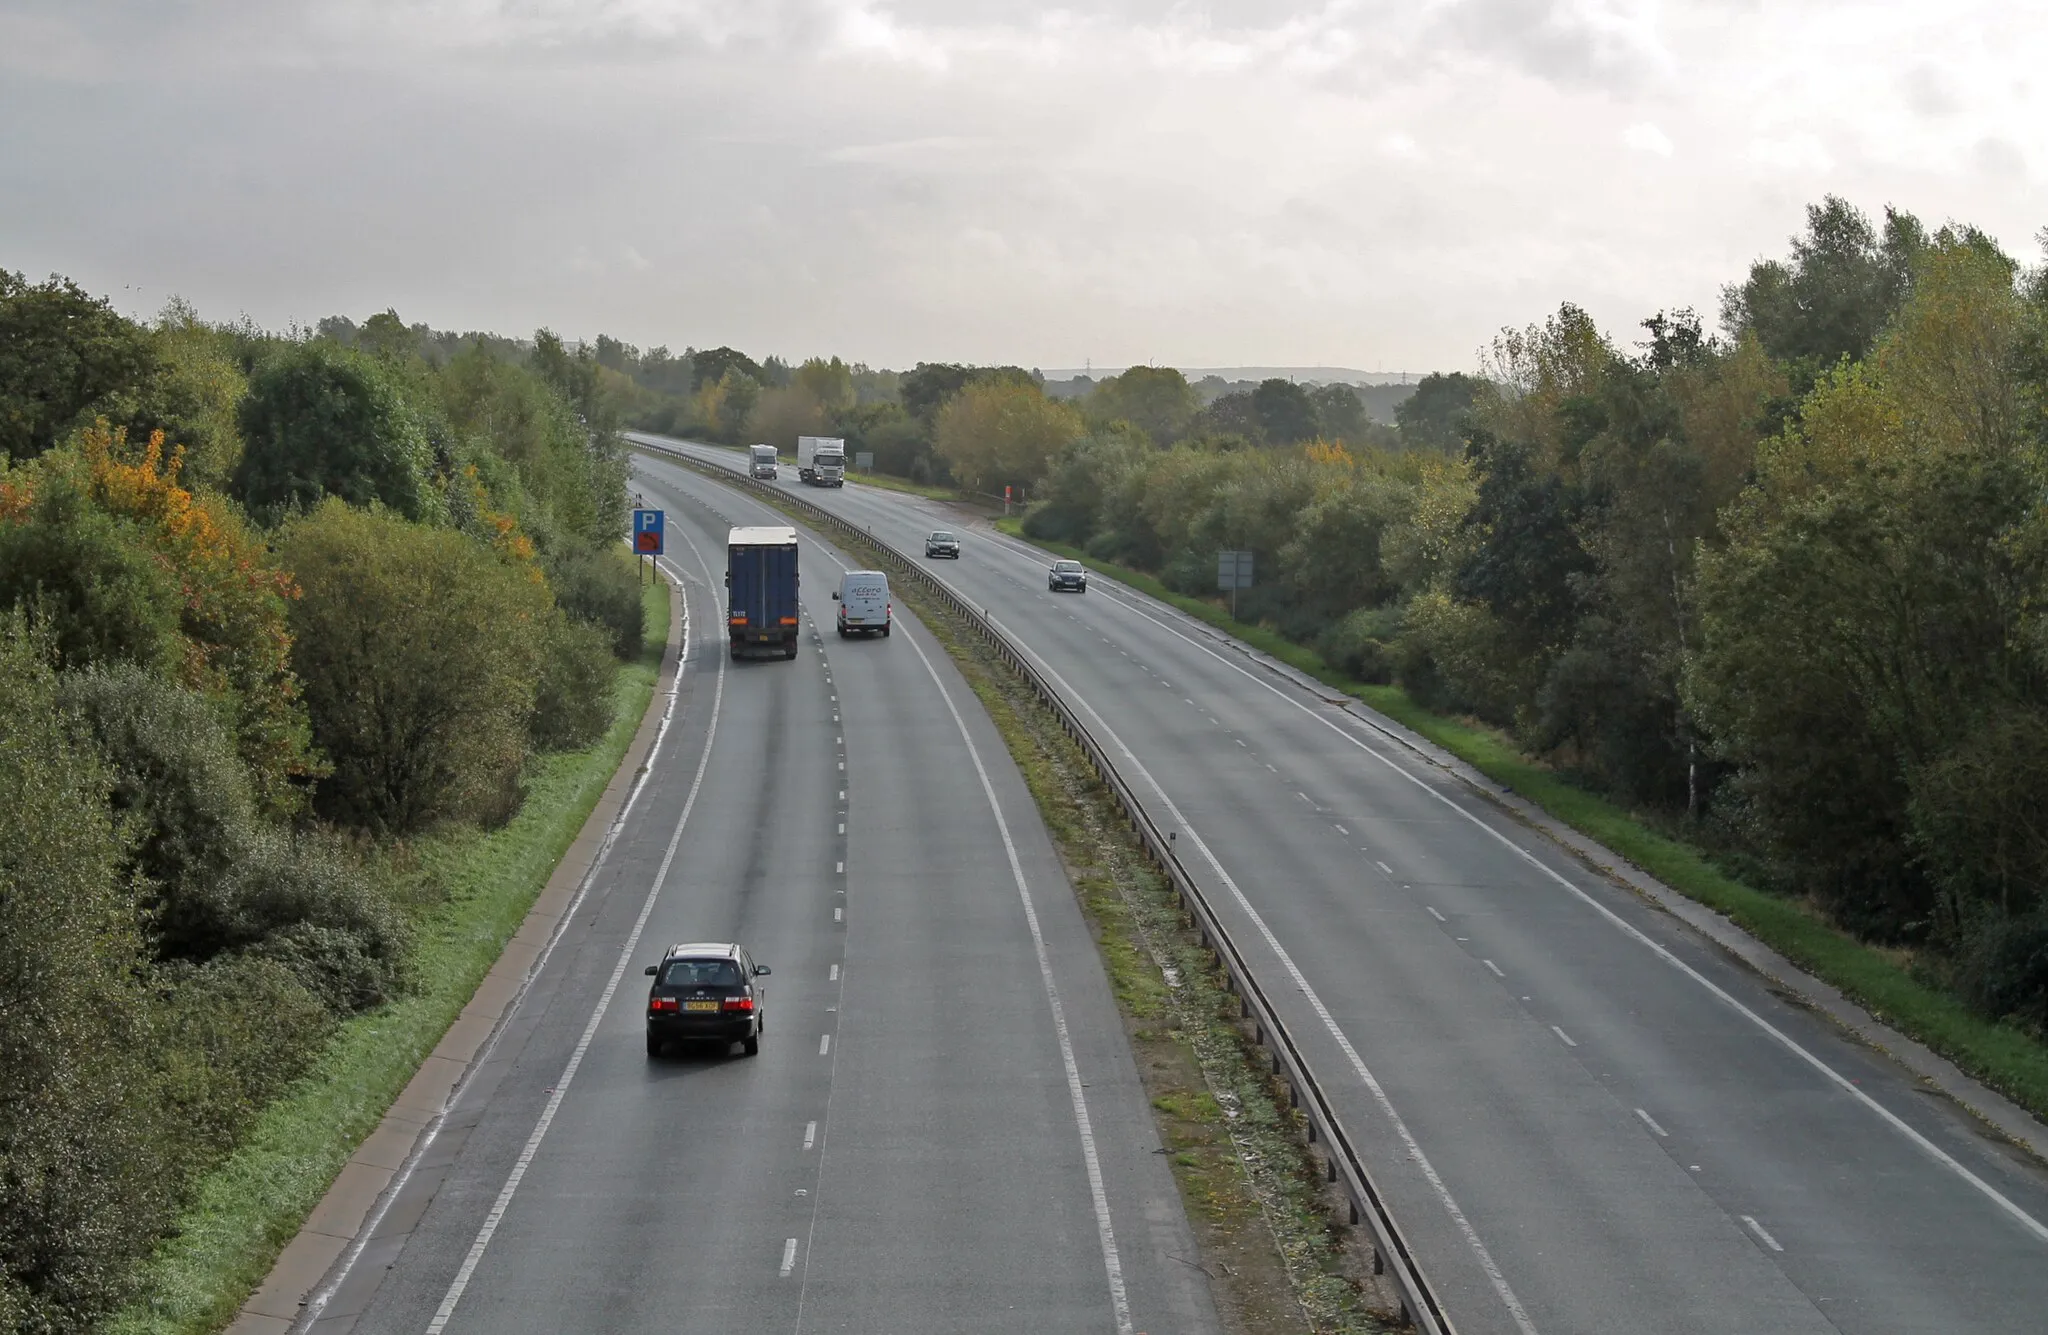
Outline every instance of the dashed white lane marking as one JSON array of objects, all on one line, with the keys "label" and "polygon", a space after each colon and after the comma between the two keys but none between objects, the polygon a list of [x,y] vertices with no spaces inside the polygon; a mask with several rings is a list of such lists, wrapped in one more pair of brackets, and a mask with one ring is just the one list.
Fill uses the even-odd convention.
[{"label": "dashed white lane marking", "polygon": [[1668,1132],[1645,1110],[1637,1107],[1634,1111],[1636,1116],[1656,1135],[1661,1138],[1668,1138]]},{"label": "dashed white lane marking", "polygon": [[1184,702],[1192,707],[1194,703],[1192,699],[1184,697]]},{"label": "dashed white lane marking", "polygon": [[1314,805],[1311,799],[1304,793],[1297,790],[1295,794],[1298,798],[1312,806]]},{"label": "dashed white lane marking", "polygon": [[838,829],[837,831],[839,835],[844,835],[846,831],[845,824],[842,822],[838,824]]},{"label": "dashed white lane marking", "polygon": [[1483,962],[1488,969],[1493,972],[1496,976],[1504,979],[1504,972],[1491,959],[1484,959]]},{"label": "dashed white lane marking", "polygon": [[843,745],[843,736],[835,736],[835,744]]},{"label": "dashed white lane marking", "polygon": [[780,1277],[785,1278],[789,1277],[793,1271],[799,1240],[793,1237],[786,1239],[779,1271]]},{"label": "dashed white lane marking", "polygon": [[1741,1219],[1767,1247],[1776,1252],[1783,1252],[1784,1248],[1754,1217],[1742,1214]]},{"label": "dashed white lane marking", "polygon": [[[1853,1099],[1922,1152],[1975,1189],[2037,1239],[2048,1243],[2048,1227],[1795,1039],[1611,909],[1470,809],[1408,770],[1399,761],[1275,685],[1211,649],[1127,599],[1111,599],[1317,721],[1511,851],[1631,939],[1648,950],[1797,1057],[1840,1092]],[[1027,648],[1026,652],[1046,671],[1068,698],[1087,710],[1140,772],[1144,767],[1097,713],[1043,658]],[[1496,1270],[1489,1268],[1489,1277],[1523,1332],[1533,1332],[1524,1311]],[[1173,804],[1149,773],[1146,779],[1169,807]],[[1458,1221],[1477,1250],[1477,1238],[1459,1214]],[[1228,884],[1230,877],[1213,857],[1207,859]]]},{"label": "dashed white lane marking", "polygon": [[1425,906],[1428,913],[1440,923],[1447,923],[1447,919],[1437,910],[1432,906]]},{"label": "dashed white lane marking", "polygon": [[829,1054],[829,1050],[831,1037],[829,1033],[821,1036],[821,1041],[819,1051],[819,1055],[823,1056]]},{"label": "dashed white lane marking", "polygon": [[1265,767],[1269,769],[1269,771],[1277,774],[1277,769],[1270,763],[1265,763]]},{"label": "dashed white lane marking", "polygon": [[835,922],[839,922],[843,921],[843,908],[834,907],[834,918]]},{"label": "dashed white lane marking", "polygon": [[1564,1042],[1567,1046],[1575,1048],[1579,1045],[1570,1036],[1557,1025],[1550,1025],[1551,1028],[1558,1038]]},{"label": "dashed white lane marking", "polygon": [[828,974],[828,982],[834,982],[838,981],[840,974],[840,965],[835,963],[830,966]]},{"label": "dashed white lane marking", "polygon": [[1001,838],[1030,933],[1065,1072],[1091,1196],[1118,1335],[1134,1335],[1134,1327],[1103,1176],[1080,1072],[1064,1010],[1054,979],[1049,952],[1012,834],[979,752],[956,704],[923,648],[913,638],[908,641],[919,656],[952,717],[978,775]]},{"label": "dashed white lane marking", "polygon": [[[426,1330],[426,1335],[440,1335],[447,1325],[563,1101],[629,965],[671,867],[701,788],[713,749],[726,677],[726,657],[720,654],[711,712],[702,754],[679,817],[637,917],[623,945],[612,972],[567,1063],[526,1142]],[[700,551],[696,553],[708,587],[710,573]]]},{"label": "dashed white lane marking", "polygon": [[1390,877],[1394,875],[1393,871],[1390,866],[1383,861],[1375,860],[1375,864],[1386,874]]},{"label": "dashed white lane marking", "polygon": [[839,790],[838,795],[838,799],[842,801],[846,799],[846,790]]},{"label": "dashed white lane marking", "polygon": [[1241,738],[1234,739],[1239,747],[1246,747],[1248,744]]},{"label": "dashed white lane marking", "polygon": [[837,861],[835,867],[835,872],[839,874],[843,874],[845,870],[845,865],[843,861]]},{"label": "dashed white lane marking", "polygon": [[1348,837],[1349,833],[1348,829],[1343,824],[1335,824],[1334,827],[1340,834]]},{"label": "dashed white lane marking", "polygon": [[815,1142],[817,1127],[816,1120],[807,1122],[804,1134],[802,1148],[806,1151],[812,1150]]},{"label": "dashed white lane marking", "polygon": [[845,769],[845,763],[842,759],[842,761],[838,762],[838,769],[843,772]]}]

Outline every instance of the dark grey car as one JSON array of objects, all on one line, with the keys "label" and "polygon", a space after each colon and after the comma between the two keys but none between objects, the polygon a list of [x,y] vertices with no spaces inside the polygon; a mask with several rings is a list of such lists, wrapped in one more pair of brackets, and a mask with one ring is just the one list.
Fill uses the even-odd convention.
[{"label": "dark grey car", "polygon": [[956,536],[949,531],[933,531],[925,541],[925,555],[929,558],[943,558],[960,559],[960,545]]},{"label": "dark grey car", "polygon": [[1086,593],[1087,571],[1077,560],[1061,560],[1055,562],[1048,570],[1048,590],[1053,591],[1069,590]]},{"label": "dark grey car", "polygon": [[763,1026],[763,989],[756,980],[771,973],[769,967],[755,962],[737,943],[686,943],[670,946],[660,964],[647,966],[644,972],[651,977],[646,1018],[647,1056],[658,1057],[668,1042],[709,1042],[728,1048],[735,1042],[741,1042],[747,1055],[757,1055]]}]

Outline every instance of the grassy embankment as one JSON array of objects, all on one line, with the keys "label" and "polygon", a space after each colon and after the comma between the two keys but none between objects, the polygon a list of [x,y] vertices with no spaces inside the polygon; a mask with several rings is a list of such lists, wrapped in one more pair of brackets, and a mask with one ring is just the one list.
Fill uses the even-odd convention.
[{"label": "grassy embankment", "polygon": [[387,859],[389,873],[412,912],[415,938],[407,992],[393,1003],[342,1025],[308,1074],[260,1116],[243,1146],[198,1184],[176,1231],[147,1266],[144,1296],[109,1323],[111,1335],[195,1335],[227,1325],[333,1181],[458,1015],[516,931],[615,773],[650,703],[669,626],[668,586],[656,582],[646,588],[647,632],[642,658],[619,669],[612,724],[603,738],[587,750],[540,756],[526,772],[524,805],[513,820],[496,831],[463,831],[419,839]]},{"label": "grassy embankment", "polygon": [[2011,1027],[1985,1021],[1953,996],[1917,980],[1889,954],[1857,941],[1829,925],[1802,903],[1755,889],[1723,873],[1703,853],[1646,825],[1626,810],[1576,786],[1519,752],[1498,730],[1424,710],[1399,688],[1359,682],[1332,668],[1318,654],[1265,628],[1237,622],[1217,603],[1172,592],[1152,576],[1096,559],[1066,545],[1025,538],[1018,519],[997,520],[999,529],[1057,555],[1069,558],[1187,612],[1392,718],[1678,891],[1726,916],[1792,962],[1851,996],[1878,1018],[1947,1057],[1964,1071],[2048,1120],[2048,1046]]}]

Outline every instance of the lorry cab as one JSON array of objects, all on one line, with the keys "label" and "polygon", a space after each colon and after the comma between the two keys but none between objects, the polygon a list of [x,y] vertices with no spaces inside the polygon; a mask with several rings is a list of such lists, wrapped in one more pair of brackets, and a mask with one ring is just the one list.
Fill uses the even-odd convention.
[{"label": "lorry cab", "polygon": [[778,476],[778,458],[776,449],[772,445],[756,444],[750,447],[750,474],[751,478],[774,481]]},{"label": "lorry cab", "polygon": [[892,604],[886,574],[872,570],[854,570],[843,573],[839,589],[832,595],[837,604],[837,631],[842,638],[858,633],[890,635]]}]

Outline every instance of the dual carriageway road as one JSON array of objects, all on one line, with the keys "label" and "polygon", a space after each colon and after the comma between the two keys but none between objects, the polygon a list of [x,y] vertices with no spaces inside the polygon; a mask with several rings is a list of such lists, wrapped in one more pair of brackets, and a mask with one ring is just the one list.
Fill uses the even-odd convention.
[{"label": "dual carriageway road", "polygon": [[[830,633],[839,554],[807,535],[800,554],[805,631],[796,661],[729,662],[724,648],[723,549],[729,524],[786,522],[761,505],[686,475],[637,483],[669,512],[669,568],[681,579],[690,625],[668,731],[584,900],[448,1111],[440,1132],[386,1197],[365,1240],[320,1290],[299,1327],[322,1332],[810,1331],[894,1332],[1216,1332],[1217,1319],[1108,984],[1057,857],[997,732],[943,652],[901,607],[892,637],[843,643]],[[647,965],[671,942],[730,939],[769,965],[760,1056],[685,1054],[650,1061],[641,1040]]]},{"label": "dual carriageway road", "polygon": [[[1920,1090],[1909,1072],[1778,993],[1682,923],[1610,882],[1410,750],[1370,719],[1256,665],[1192,619],[1097,578],[1084,596],[1046,592],[1043,555],[933,502],[871,488],[801,489],[786,468],[780,485],[915,557],[936,527],[961,534],[964,557],[933,572],[994,618],[1089,719],[1165,827],[1283,1011],[1461,1332],[2037,1332],[2048,1326],[2048,1174],[1955,1106]],[[652,497],[732,495],[687,469],[640,454],[636,482]],[[732,452],[642,437],[737,472],[744,462]]]}]

